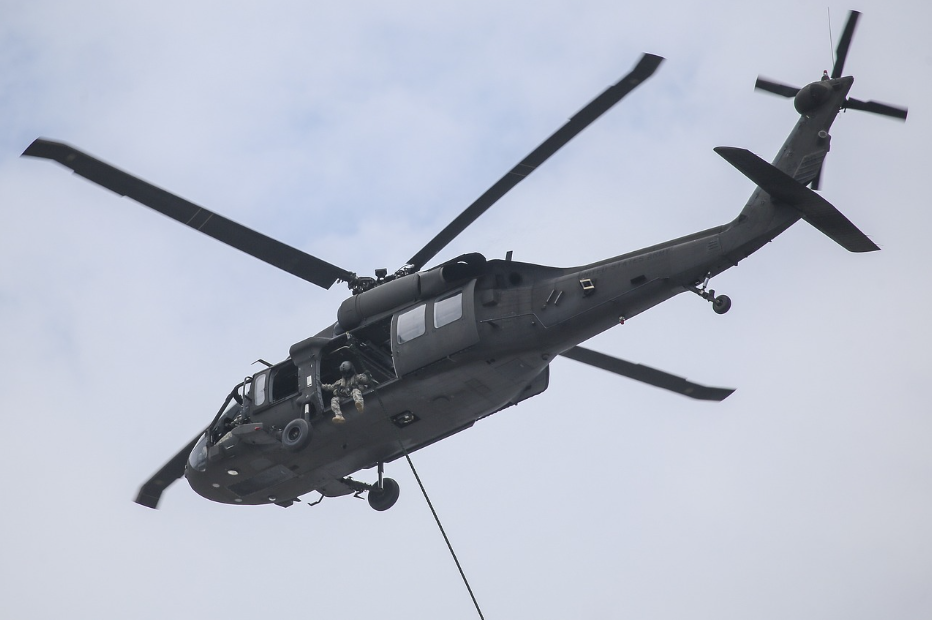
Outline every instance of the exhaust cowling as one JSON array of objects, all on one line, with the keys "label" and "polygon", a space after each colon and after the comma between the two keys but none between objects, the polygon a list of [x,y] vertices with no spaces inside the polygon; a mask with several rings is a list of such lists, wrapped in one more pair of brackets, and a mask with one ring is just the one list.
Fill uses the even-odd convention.
[{"label": "exhaust cowling", "polygon": [[420,300],[436,296],[457,286],[464,281],[481,275],[487,260],[480,254],[474,253],[461,256],[429,271],[410,274],[382,284],[345,300],[340,306],[337,317],[339,325],[343,330],[348,331],[361,325],[367,320]]}]

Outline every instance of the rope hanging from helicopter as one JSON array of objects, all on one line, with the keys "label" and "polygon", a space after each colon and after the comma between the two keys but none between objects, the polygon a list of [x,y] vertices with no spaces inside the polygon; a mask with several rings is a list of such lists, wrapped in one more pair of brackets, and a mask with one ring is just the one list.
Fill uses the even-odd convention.
[{"label": "rope hanging from helicopter", "polygon": [[480,618],[484,620],[480,607],[468,581],[464,571],[458,559],[450,541],[435,510],[423,484],[403,444],[399,441],[406,459],[430,509],[455,563]]},{"label": "rope hanging from helicopter", "polygon": [[[455,552],[436,511],[420,478],[412,461],[408,452],[399,436],[398,443],[417,482],[428,506],[435,520],[454,561],[472,601],[481,620],[484,620],[484,616],[459,560]],[[385,408],[380,395],[375,391],[380,407],[384,414],[387,410]]]}]

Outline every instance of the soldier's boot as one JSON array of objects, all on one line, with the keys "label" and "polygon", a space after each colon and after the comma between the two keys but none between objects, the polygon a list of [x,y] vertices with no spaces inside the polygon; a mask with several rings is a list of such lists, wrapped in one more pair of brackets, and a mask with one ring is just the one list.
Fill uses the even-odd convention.
[{"label": "soldier's boot", "polygon": [[340,407],[340,401],[338,397],[333,397],[331,401],[331,408],[333,413],[333,417],[332,422],[335,424],[343,424],[345,420]]},{"label": "soldier's boot", "polygon": [[356,408],[358,412],[364,412],[364,402],[362,394],[359,389],[353,389],[351,394]]}]

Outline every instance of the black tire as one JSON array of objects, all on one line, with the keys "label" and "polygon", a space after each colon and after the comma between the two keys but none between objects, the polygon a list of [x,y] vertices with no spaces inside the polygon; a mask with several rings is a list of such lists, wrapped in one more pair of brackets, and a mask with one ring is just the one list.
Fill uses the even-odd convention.
[{"label": "black tire", "polygon": [[299,451],[307,446],[311,438],[311,430],[306,420],[302,418],[297,418],[288,423],[282,432],[281,440],[283,445],[287,450],[294,451]]},{"label": "black tire", "polygon": [[730,310],[732,303],[729,297],[725,295],[720,295],[715,298],[713,302],[713,309],[715,313],[720,314],[725,314]]},{"label": "black tire", "polygon": [[379,489],[376,487],[369,490],[367,499],[370,507],[377,511],[385,511],[392,507],[398,499],[400,494],[400,487],[397,482],[390,478],[383,478],[383,488]]}]

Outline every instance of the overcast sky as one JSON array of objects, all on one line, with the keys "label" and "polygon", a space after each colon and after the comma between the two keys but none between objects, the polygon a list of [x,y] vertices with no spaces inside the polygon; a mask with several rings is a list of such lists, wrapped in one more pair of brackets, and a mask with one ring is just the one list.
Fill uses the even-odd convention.
[{"label": "overcast sky", "polygon": [[656,75],[572,142],[442,252],[437,261],[469,251],[562,267],[587,263],[731,221],[754,187],[711,150],[720,145],[745,147],[771,161],[798,117],[789,100],[752,91],[757,74],[802,87],[828,68],[849,7],[864,11],[844,71],[856,78],[851,96],[910,106],[907,123],[857,112],[838,115],[821,192],[883,249],[855,256],[802,222],[711,285],[735,304],[723,317],[695,295],[680,296],[590,341],[590,348],[737,391],[723,404],[696,402],[559,358],[552,364],[550,390],[413,456],[487,619],[645,618],[656,619],[928,619],[932,614],[932,414],[928,395],[932,358],[928,272],[932,263],[932,211],[928,199],[932,4],[918,0],[872,1],[827,7],[810,2],[468,2],[455,9],[438,2],[157,2],[0,0],[0,367],[4,440],[0,453],[0,607],[8,618],[473,618],[477,615],[413,478],[402,461],[388,467],[403,489],[398,505],[383,514],[352,498],[329,499],[314,507],[233,507],[202,500],[183,481],[170,488],[157,512],[132,503],[139,486],[211,419],[232,386],[254,371],[253,359],[285,360],[289,346],[333,322],[346,288],[318,289],[85,181],[52,163],[18,157],[36,136],[63,140],[206,207],[352,271],[394,270],[505,172],[605,87],[629,71],[643,51],[667,57]]}]

